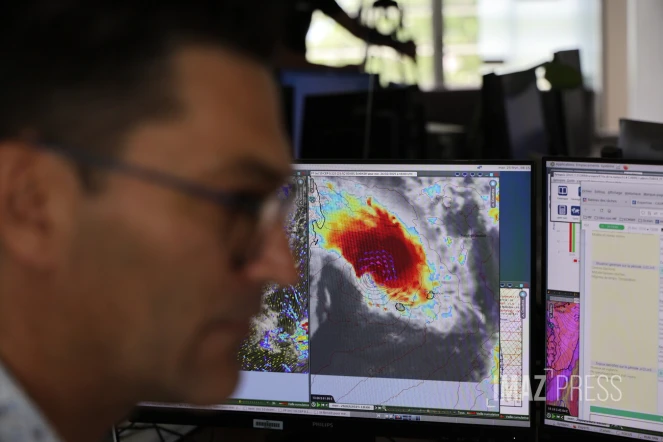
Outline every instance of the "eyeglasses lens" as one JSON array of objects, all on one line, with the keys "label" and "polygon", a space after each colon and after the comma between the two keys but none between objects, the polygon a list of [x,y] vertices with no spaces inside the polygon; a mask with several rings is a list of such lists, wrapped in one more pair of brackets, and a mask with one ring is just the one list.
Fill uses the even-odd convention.
[{"label": "eyeglasses lens", "polygon": [[289,184],[285,184],[273,195],[264,201],[258,213],[253,216],[246,214],[236,214],[231,230],[230,245],[234,253],[234,261],[236,266],[242,266],[259,256],[268,235],[277,233],[274,229],[280,223],[284,229],[288,218],[295,208],[295,187]]}]

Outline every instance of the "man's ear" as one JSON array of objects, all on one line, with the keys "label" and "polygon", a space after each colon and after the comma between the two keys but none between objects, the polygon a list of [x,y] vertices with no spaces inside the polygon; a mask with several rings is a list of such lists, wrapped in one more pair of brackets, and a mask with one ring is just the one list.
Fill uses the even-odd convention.
[{"label": "man's ear", "polygon": [[47,271],[55,266],[63,255],[67,239],[73,230],[72,222],[76,184],[70,167],[62,160],[28,145],[18,142],[0,143],[0,245],[3,255],[33,268]]}]

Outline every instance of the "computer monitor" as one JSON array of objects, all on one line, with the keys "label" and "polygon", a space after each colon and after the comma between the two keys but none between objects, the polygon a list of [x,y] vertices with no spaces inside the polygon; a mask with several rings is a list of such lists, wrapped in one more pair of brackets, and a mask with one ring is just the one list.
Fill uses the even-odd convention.
[{"label": "computer monitor", "polygon": [[484,144],[482,158],[504,158],[520,160],[539,158],[550,153],[551,144],[544,114],[544,104],[542,95],[538,88],[535,70],[529,70],[501,75],[489,74],[485,75],[482,91]]},{"label": "computer monitor", "polygon": [[663,123],[659,123],[624,119],[620,119],[619,147],[621,149],[623,157],[628,159],[663,160]]},{"label": "computer monitor", "polygon": [[504,93],[506,118],[512,158],[517,159],[527,159],[538,158],[549,153],[550,145],[545,122],[544,109],[542,95],[538,87],[535,69],[501,76]]},{"label": "computer monitor", "polygon": [[542,100],[544,108],[544,116],[550,143],[550,156],[561,156],[565,157],[569,156],[567,144],[567,139],[564,121],[565,116],[562,105],[560,92],[555,90],[542,91]]},{"label": "computer monitor", "polygon": [[294,125],[295,121],[294,108],[295,110],[294,101],[294,88],[290,86],[281,86],[281,100],[283,115],[283,121],[285,128],[287,134],[291,143],[294,143]]},{"label": "computer monitor", "polygon": [[532,162],[470,163],[441,164],[367,163],[357,164],[296,164],[289,192],[295,192],[296,206],[286,225],[302,278],[297,285],[285,288],[270,287],[265,294],[265,308],[239,354],[243,369],[239,386],[228,403],[206,408],[150,403],[141,404],[132,420],[189,424],[234,425],[290,431],[349,431],[355,434],[422,436],[450,435],[457,429],[465,435],[481,432],[521,437],[532,430],[531,407],[527,396],[531,363],[530,334],[534,279],[533,224],[533,166]]},{"label": "computer monitor", "polygon": [[424,108],[419,90],[410,88],[379,88],[371,92],[344,93],[323,95],[311,95],[306,98],[305,112],[300,143],[300,159],[308,161],[319,160],[334,160],[338,161],[351,160],[420,160],[425,156],[427,141]]},{"label": "computer monitor", "polygon": [[634,439],[663,440],[663,314],[663,283],[663,163],[606,159],[582,160],[546,158],[544,164],[545,186],[543,276],[545,299],[545,318],[546,370],[544,429],[548,432],[571,432],[585,440],[593,435],[603,440],[610,435]]},{"label": "computer monitor", "polygon": [[478,147],[474,148],[475,154],[477,159],[489,158],[502,159],[506,159],[511,157],[510,141],[506,119],[504,103],[504,94],[501,85],[500,77],[494,73],[489,73],[484,75],[482,79],[481,98],[481,115],[480,130],[481,134]]},{"label": "computer monitor", "polygon": [[359,72],[346,72],[336,69],[325,70],[321,69],[285,69],[278,72],[278,80],[281,86],[292,88],[291,114],[286,117],[291,121],[289,130],[292,134],[293,154],[294,158],[300,158],[301,135],[303,128],[306,100],[308,96],[350,92],[364,92],[369,90],[371,83],[371,75]]},{"label": "computer monitor", "polygon": [[[552,90],[553,95],[557,95],[560,108],[564,145],[564,155],[576,157],[585,157],[590,156],[594,133],[592,97],[587,91],[583,83],[580,86],[572,89]],[[579,50],[558,51],[554,56],[554,62],[561,63],[575,70],[582,76],[581,54]]]}]

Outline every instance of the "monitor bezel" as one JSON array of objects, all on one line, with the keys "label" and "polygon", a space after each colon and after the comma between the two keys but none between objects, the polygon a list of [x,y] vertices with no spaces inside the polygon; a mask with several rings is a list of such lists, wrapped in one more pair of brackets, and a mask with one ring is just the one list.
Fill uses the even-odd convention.
[{"label": "monitor bezel", "polygon": [[[542,318],[545,317],[547,288],[547,254],[548,250],[547,246],[548,234],[547,228],[548,206],[548,162],[557,162],[585,163],[626,165],[663,166],[663,161],[649,160],[630,160],[623,158],[591,158],[546,156],[541,159],[541,176],[539,192],[541,192],[542,237],[541,252],[541,273],[540,277],[542,300]],[[579,429],[567,428],[546,424],[546,407],[545,402],[534,425],[539,427],[540,435],[543,441],[547,437],[581,437],[588,442],[611,441],[620,442],[640,440],[635,438],[613,435]],[[540,339],[541,344],[535,343],[532,348],[541,352],[544,370],[547,362],[547,351],[544,325],[543,335]],[[545,373],[543,369],[540,374],[545,381]]]},{"label": "monitor bezel", "polygon": [[[276,421],[283,423],[283,432],[326,434],[350,434],[354,437],[372,437],[376,436],[422,438],[439,438],[442,430],[445,436],[487,436],[496,437],[507,436],[530,439],[537,432],[535,402],[530,401],[528,426],[486,425],[473,423],[427,422],[420,421],[415,423],[367,418],[343,418],[327,416],[311,416],[282,413],[263,413],[257,414],[249,412],[193,408],[138,405],[127,419],[131,422],[226,427],[254,429],[254,419]],[[535,366],[536,358],[540,350],[535,345],[534,324],[533,317],[535,313],[538,286],[536,230],[538,209],[536,201],[539,188],[537,184],[537,160],[455,160],[451,161],[407,160],[392,161],[384,160],[348,160],[308,159],[291,161],[293,165],[303,166],[310,165],[356,165],[377,166],[383,165],[424,166],[474,166],[481,165],[530,166],[531,209],[530,218],[530,268],[531,275],[529,303],[530,312],[529,319],[530,338],[529,385],[535,385],[534,375],[541,370]]]}]

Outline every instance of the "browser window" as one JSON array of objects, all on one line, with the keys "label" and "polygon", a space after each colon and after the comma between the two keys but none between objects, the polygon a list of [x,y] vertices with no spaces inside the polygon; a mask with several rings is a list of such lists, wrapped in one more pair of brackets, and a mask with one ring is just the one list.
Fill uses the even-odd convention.
[{"label": "browser window", "polygon": [[[663,211],[648,209],[652,207],[663,207],[663,185],[583,183],[584,193],[582,198],[583,218],[581,233],[581,292],[585,308],[581,309],[581,347],[582,373],[591,388],[581,408],[581,416],[589,421],[622,426],[630,426],[663,432],[663,359],[661,351],[663,340],[663,304],[661,263],[663,259]],[[620,388],[619,394],[606,395],[599,382],[618,382]]]},{"label": "browser window", "polygon": [[546,339],[546,425],[647,440],[663,440],[663,165],[592,162],[548,162],[546,166],[546,249],[545,284],[547,316]]}]

